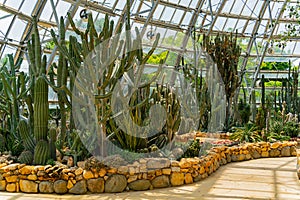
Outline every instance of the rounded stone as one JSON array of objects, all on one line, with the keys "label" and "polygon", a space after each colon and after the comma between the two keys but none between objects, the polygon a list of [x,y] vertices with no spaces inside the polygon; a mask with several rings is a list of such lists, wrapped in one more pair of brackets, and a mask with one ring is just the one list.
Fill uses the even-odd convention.
[{"label": "rounded stone", "polygon": [[6,191],[9,192],[16,192],[16,184],[14,183],[10,183],[6,185]]},{"label": "rounded stone", "polygon": [[0,191],[5,191],[6,185],[6,181],[5,180],[1,180],[0,183]]},{"label": "rounded stone", "polygon": [[123,175],[121,175],[115,174],[111,176],[106,180],[105,187],[105,192],[110,193],[112,193],[123,192],[127,186],[127,180],[125,176]]},{"label": "rounded stone", "polygon": [[137,180],[128,184],[129,189],[137,191],[141,191],[148,190],[150,188],[151,184],[149,180],[141,179],[143,180]]},{"label": "rounded stone", "polygon": [[61,180],[57,180],[56,182],[55,180],[53,187],[54,185],[54,189],[55,193],[59,194],[63,194],[67,193],[68,189],[67,191],[67,181]]},{"label": "rounded stone", "polygon": [[78,182],[69,190],[69,193],[74,194],[85,194],[87,191],[87,187],[86,180],[82,180]]},{"label": "rounded stone", "polygon": [[276,157],[280,156],[280,151],[277,149],[271,149],[269,154],[271,158],[272,157]]},{"label": "rounded stone", "polygon": [[39,187],[39,191],[42,193],[52,193],[54,192],[53,183],[48,181],[42,181],[41,183],[40,181]]},{"label": "rounded stone", "polygon": [[100,178],[96,179],[91,179],[87,180],[87,186],[90,192],[95,193],[103,193],[104,191],[104,180],[103,178]]},{"label": "rounded stone", "polygon": [[289,157],[291,155],[290,152],[290,147],[286,146],[287,147],[282,148],[281,152],[281,156],[285,157]]},{"label": "rounded stone", "polygon": [[29,193],[37,193],[38,191],[38,184],[33,181],[24,180],[20,180],[19,185],[20,183],[20,189],[22,192]]},{"label": "rounded stone", "polygon": [[164,175],[160,176],[159,176],[155,178],[151,181],[152,186],[155,188],[160,188],[169,187],[170,185],[170,181],[168,176]]},{"label": "rounded stone", "polygon": [[173,187],[174,186],[179,186],[184,184],[184,182],[185,178],[183,173],[172,173],[170,177],[170,181]]}]

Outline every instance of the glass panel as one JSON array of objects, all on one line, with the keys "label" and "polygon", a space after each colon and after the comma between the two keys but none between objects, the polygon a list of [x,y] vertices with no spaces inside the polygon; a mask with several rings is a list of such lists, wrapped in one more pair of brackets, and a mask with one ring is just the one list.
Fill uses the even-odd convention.
[{"label": "glass panel", "polygon": [[18,10],[19,6],[20,6],[22,1],[21,0],[17,1],[13,0],[7,0],[5,3],[6,6],[13,8]]},{"label": "glass panel", "polygon": [[255,7],[252,15],[250,16],[256,16],[256,18],[259,14],[262,8],[262,6],[264,2],[265,1],[258,1],[256,7]]},{"label": "glass panel", "polygon": [[26,24],[26,23],[18,19],[16,19],[9,33],[8,38],[16,40],[16,41],[20,41],[21,37],[23,34]]},{"label": "glass panel", "polygon": [[118,1],[117,6],[116,4],[116,9],[121,10],[121,12],[124,8],[125,10],[126,1]]},{"label": "glass panel", "polygon": [[237,29],[240,34],[244,28],[247,21],[248,20],[239,19],[236,25],[236,31]]},{"label": "glass panel", "polygon": [[71,5],[70,3],[63,1],[59,1],[58,6],[57,4],[56,10],[58,17],[62,16],[66,16],[68,11],[69,11],[69,9]]},{"label": "glass panel", "polygon": [[170,21],[172,16],[175,11],[175,9],[170,7],[166,7],[166,8],[163,15],[160,20],[164,21],[168,21],[169,22]]},{"label": "glass panel", "polygon": [[215,24],[213,28],[215,30],[223,30],[223,27],[226,21],[226,18],[222,17],[218,17]]},{"label": "glass panel", "polygon": [[[196,8],[196,7],[198,3],[198,1],[194,0],[192,0],[190,6],[190,8]],[[181,2],[184,2],[186,0],[181,0]]]},{"label": "glass panel", "polygon": [[224,31],[228,31],[231,32],[235,30],[233,30],[237,22],[237,19],[229,18],[227,21],[227,22],[224,28]]},{"label": "glass panel", "polygon": [[262,34],[265,33],[266,28],[268,21],[266,20],[262,20],[258,30],[258,34]]},{"label": "glass panel", "polygon": [[13,16],[8,13],[4,12],[0,10],[0,16],[7,16],[7,17],[0,19],[1,26],[0,27],[0,38],[3,38],[6,34],[11,22],[12,22]]},{"label": "glass panel", "polygon": [[252,34],[254,26],[256,21],[254,20],[250,20],[245,31],[246,34]]},{"label": "glass panel", "polygon": [[23,14],[31,15],[32,12],[35,6],[36,2],[36,1],[29,0],[25,0],[25,1],[22,6],[20,10],[20,12],[25,13]]},{"label": "glass panel", "polygon": [[246,2],[246,5],[244,9],[241,14],[247,16],[251,16],[251,14],[255,7],[256,3],[256,1],[250,0]]},{"label": "glass panel", "polygon": [[49,21],[51,15],[53,10],[51,5],[50,1],[47,1],[47,2],[40,17],[40,19],[42,19],[48,21]]},{"label": "glass panel", "polygon": [[225,4],[225,5],[222,10],[222,13],[229,13],[232,8],[234,1],[227,1]]},{"label": "glass panel", "polygon": [[231,13],[236,14],[240,14],[242,11],[244,3],[242,0],[236,0],[234,4],[233,9],[232,8]]},{"label": "glass panel", "polygon": [[8,54],[14,54],[16,49],[17,48],[6,45],[3,51],[3,56],[2,57],[6,56]]},{"label": "glass panel", "polygon": [[173,19],[172,18],[171,23],[178,24],[180,21],[184,13],[184,11],[180,10],[176,10],[174,14]]}]

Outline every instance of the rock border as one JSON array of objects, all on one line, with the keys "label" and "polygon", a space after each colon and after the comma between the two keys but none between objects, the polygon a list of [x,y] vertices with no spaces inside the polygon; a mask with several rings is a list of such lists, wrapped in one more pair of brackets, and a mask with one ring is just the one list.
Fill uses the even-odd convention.
[{"label": "rock border", "polygon": [[75,167],[69,168],[65,166],[52,165],[40,166],[31,166],[17,163],[8,165],[6,164],[0,164],[0,191],[32,193],[80,194],[93,193],[116,193],[131,190],[138,191],[175,186],[179,186],[196,182],[206,178],[221,166],[231,162],[242,161],[261,158],[295,156],[297,155],[297,142],[277,142],[271,144],[267,142],[261,142],[257,143],[248,143],[238,146],[229,147],[223,146],[212,148],[205,157],[197,158],[184,158],[179,161],[174,161],[164,158],[152,158],[142,159],[129,165],[116,168],[106,168],[86,170],[80,167]]}]

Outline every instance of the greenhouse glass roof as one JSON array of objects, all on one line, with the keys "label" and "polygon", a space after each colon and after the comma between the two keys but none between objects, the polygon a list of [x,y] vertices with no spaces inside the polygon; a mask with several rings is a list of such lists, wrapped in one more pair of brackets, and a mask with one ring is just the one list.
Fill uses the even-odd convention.
[{"label": "greenhouse glass roof", "polygon": [[[159,32],[162,36],[159,46],[162,49],[167,49],[176,52],[184,52],[188,51],[192,48],[190,34],[194,31],[200,33],[211,34],[237,32],[240,44],[243,50],[242,55],[245,61],[241,64],[246,66],[248,59],[257,60],[267,58],[285,57],[295,62],[300,58],[300,36],[291,36],[283,48],[279,42],[282,38],[282,34],[286,31],[286,25],[292,23],[297,23],[297,19],[289,16],[289,6],[296,6],[297,0],[187,0],[131,0],[131,16],[133,28],[138,27],[149,40]],[[26,55],[26,44],[30,36],[32,29],[31,22],[34,15],[38,16],[39,22],[40,34],[43,41],[42,44],[46,53],[52,54],[51,50],[46,48],[51,40],[50,29],[56,29],[60,15],[65,17],[67,26],[67,12],[70,12],[76,22],[83,24],[80,15],[83,10],[92,12],[95,21],[101,21],[105,14],[109,15],[111,20],[114,20],[116,26],[124,19],[126,7],[126,1],[116,0],[21,0],[0,0],[0,58],[9,53],[15,53],[15,59]]]}]

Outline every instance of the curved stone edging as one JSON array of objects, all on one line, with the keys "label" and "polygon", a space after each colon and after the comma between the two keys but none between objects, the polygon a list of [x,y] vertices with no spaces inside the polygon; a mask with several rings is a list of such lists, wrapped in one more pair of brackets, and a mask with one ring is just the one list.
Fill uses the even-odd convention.
[{"label": "curved stone edging", "polygon": [[207,177],[214,172],[221,166],[231,162],[270,157],[297,156],[296,150],[297,142],[279,142],[271,144],[266,142],[254,143],[250,143],[239,146],[227,147],[224,146],[212,148],[207,156],[199,158],[183,158],[180,162],[167,159],[150,158],[146,159],[141,159],[133,164],[116,168],[106,168],[87,170],[80,168],[67,168],[64,166],[28,166],[24,164],[0,164],[0,191],[29,193],[84,194],[88,192],[96,193],[111,192],[122,192],[126,190],[134,190],[139,191],[188,184],[199,181]]}]

